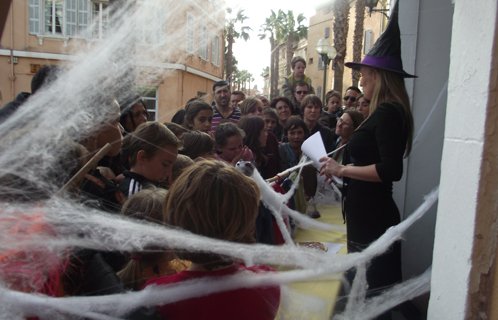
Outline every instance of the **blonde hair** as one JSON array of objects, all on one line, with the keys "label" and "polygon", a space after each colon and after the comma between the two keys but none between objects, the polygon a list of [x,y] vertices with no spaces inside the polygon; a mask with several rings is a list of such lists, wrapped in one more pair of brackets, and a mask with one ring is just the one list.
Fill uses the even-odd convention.
[{"label": "blonde hair", "polygon": [[379,105],[383,103],[389,103],[396,102],[402,105],[405,111],[405,116],[403,126],[408,138],[407,141],[406,157],[410,154],[412,146],[413,134],[413,117],[411,111],[409,98],[406,89],[404,79],[402,76],[396,73],[375,68],[371,68],[371,72],[377,71],[378,76],[375,85],[372,99],[371,100],[369,110],[369,114],[372,114]]},{"label": "blonde hair", "polygon": [[260,99],[254,98],[248,98],[241,102],[240,102],[238,106],[241,112],[242,116],[247,115],[256,111],[256,107],[259,106],[263,109],[263,104]]},{"label": "blonde hair", "polygon": [[[165,198],[167,194],[167,190],[158,188],[153,188],[140,191],[130,196],[123,206],[121,212],[122,215],[140,220],[144,220],[163,225],[164,221],[163,210]],[[148,264],[150,265],[165,259],[170,260],[171,254],[166,252],[150,253],[134,253],[138,255],[140,260],[135,259],[131,259],[123,269],[117,273],[118,277],[122,280],[125,286],[133,290],[137,291],[141,289],[147,280],[143,275],[144,266]],[[176,273],[175,266],[171,264],[171,267],[166,274],[172,274]]]},{"label": "blonde hair", "polygon": [[[165,218],[170,224],[199,235],[241,243],[255,243],[255,222],[258,211],[260,193],[257,184],[251,179],[247,177],[233,167],[219,161],[201,160],[188,167],[172,186],[166,197]],[[215,254],[183,251],[176,253],[180,258],[202,264],[207,270],[231,263],[231,259]]]}]

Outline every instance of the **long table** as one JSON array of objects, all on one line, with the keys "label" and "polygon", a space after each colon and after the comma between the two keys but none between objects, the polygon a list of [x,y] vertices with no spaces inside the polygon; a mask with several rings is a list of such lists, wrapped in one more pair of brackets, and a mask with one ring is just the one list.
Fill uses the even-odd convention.
[{"label": "long table", "polygon": [[[319,298],[326,304],[319,312],[311,314],[305,312],[301,314],[285,315],[281,314],[276,318],[309,319],[329,319],[333,309],[341,287],[341,281],[337,280],[323,280],[316,281],[293,283],[288,286],[297,293],[314,296]],[[315,241],[319,242],[345,244],[337,254],[347,254],[346,239],[346,232],[334,231],[323,231],[312,229],[298,229],[294,242]],[[329,224],[344,226],[341,210],[340,206],[317,206],[318,211],[321,213],[321,218],[316,220],[322,222]]]}]

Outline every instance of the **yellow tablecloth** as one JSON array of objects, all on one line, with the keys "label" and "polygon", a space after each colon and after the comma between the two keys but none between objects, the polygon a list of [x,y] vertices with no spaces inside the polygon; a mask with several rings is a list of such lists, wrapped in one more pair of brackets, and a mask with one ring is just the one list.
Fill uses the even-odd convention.
[{"label": "yellow tablecloth", "polygon": [[[294,283],[290,284],[290,288],[299,293],[324,298],[327,302],[327,306],[326,315],[317,316],[317,318],[329,317],[333,309],[340,289],[341,283],[339,280],[323,280],[321,281],[317,281]],[[294,242],[312,241],[344,244],[344,246],[337,254],[347,254],[346,239],[346,232],[332,231],[323,231],[312,229],[298,229]],[[322,217],[316,220],[322,222],[329,224],[344,226],[341,210],[341,206],[317,206],[318,211],[319,211]],[[310,319],[315,318],[311,315]]]}]

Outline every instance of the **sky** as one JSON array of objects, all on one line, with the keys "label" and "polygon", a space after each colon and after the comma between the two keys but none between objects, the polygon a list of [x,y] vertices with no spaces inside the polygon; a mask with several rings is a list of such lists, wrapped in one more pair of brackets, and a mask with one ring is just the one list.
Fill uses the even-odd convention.
[{"label": "sky", "polygon": [[[266,18],[270,16],[272,9],[277,13],[280,8],[285,12],[292,10],[296,18],[299,13],[303,13],[307,19],[303,21],[304,25],[309,26],[309,18],[316,13],[315,8],[325,0],[298,0],[288,0],[284,1],[280,0],[226,0],[226,6],[234,8],[240,8],[245,10],[244,12],[248,19],[244,21],[244,26],[252,27],[252,31],[249,31],[250,39],[246,42],[242,39],[237,39],[233,46],[234,55],[238,62],[238,66],[239,70],[248,70],[253,76],[258,89],[262,92],[263,84],[263,79],[260,75],[265,67],[270,65],[270,43],[268,39],[260,40],[258,36],[260,29]],[[237,28],[240,28],[240,23]]]}]

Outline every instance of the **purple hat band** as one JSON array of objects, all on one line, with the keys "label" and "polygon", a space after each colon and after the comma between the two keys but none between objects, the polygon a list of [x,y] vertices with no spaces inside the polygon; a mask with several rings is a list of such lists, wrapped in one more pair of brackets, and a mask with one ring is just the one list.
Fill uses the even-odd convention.
[{"label": "purple hat band", "polygon": [[417,77],[417,76],[409,74],[403,71],[402,62],[400,58],[390,56],[376,57],[369,56],[365,56],[361,63],[351,62],[345,63],[345,66],[350,67],[348,68],[358,69],[362,66],[369,66],[394,72],[403,75],[403,77],[410,78]]}]

